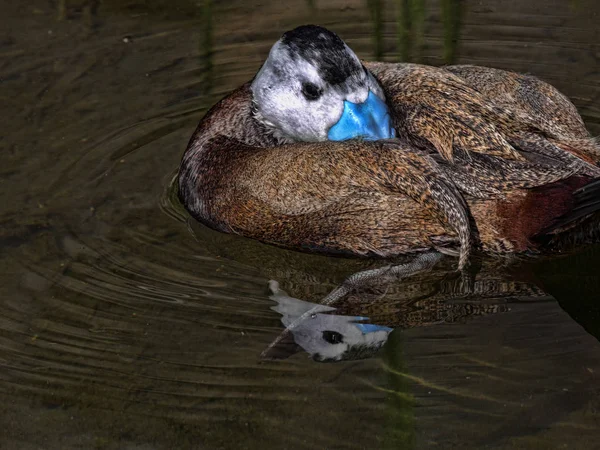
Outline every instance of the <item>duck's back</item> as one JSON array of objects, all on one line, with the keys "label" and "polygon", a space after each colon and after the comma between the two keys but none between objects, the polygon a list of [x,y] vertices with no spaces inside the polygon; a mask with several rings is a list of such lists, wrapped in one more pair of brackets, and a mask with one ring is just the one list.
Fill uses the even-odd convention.
[{"label": "duck's back", "polygon": [[589,138],[589,134],[576,108],[570,100],[553,86],[533,76],[492,68],[469,65],[446,66],[444,69],[462,78],[467,84],[481,93],[488,99],[498,105],[516,112],[526,115],[544,132],[552,136],[561,136],[585,139]]}]

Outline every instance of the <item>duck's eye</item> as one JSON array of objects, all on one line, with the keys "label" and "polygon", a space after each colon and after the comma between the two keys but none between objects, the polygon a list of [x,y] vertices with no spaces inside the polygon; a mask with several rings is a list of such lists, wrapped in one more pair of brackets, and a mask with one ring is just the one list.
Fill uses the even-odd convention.
[{"label": "duck's eye", "polygon": [[318,86],[313,83],[309,82],[306,82],[302,84],[302,93],[306,99],[311,101],[316,100],[322,95],[322,91]]},{"label": "duck's eye", "polygon": [[322,332],[322,336],[325,341],[331,344],[335,344],[342,343],[343,341],[343,337],[341,333],[334,331],[326,330]]}]

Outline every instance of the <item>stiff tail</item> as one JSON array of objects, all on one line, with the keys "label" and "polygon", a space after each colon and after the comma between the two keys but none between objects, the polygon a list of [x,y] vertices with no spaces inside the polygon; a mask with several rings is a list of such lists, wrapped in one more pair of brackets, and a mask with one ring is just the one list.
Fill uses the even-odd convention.
[{"label": "stiff tail", "polygon": [[600,210],[600,178],[596,178],[574,191],[572,195],[572,207],[566,212],[553,220],[551,224],[540,231],[537,236],[539,238],[546,236],[553,235],[567,229],[581,219],[592,215]]}]

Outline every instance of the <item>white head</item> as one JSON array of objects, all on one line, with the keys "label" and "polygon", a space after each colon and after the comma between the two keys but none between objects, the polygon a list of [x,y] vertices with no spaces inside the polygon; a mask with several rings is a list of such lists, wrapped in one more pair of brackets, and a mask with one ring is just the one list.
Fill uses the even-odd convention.
[{"label": "white head", "polygon": [[383,91],[373,76],[366,70],[352,50],[334,33],[322,27],[306,25],[287,32],[273,46],[266,61],[251,84],[256,118],[271,130],[275,136],[283,142],[310,141],[328,141],[328,131],[340,121],[346,104],[363,104],[372,92],[382,102],[386,102]]}]

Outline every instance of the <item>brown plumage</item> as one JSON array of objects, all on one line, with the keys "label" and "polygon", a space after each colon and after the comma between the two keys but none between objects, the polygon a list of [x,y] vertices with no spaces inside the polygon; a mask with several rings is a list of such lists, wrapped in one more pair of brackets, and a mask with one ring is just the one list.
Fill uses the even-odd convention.
[{"label": "brown plumage", "polygon": [[460,247],[460,267],[464,266],[472,249],[499,253],[550,250],[559,246],[565,233],[571,233],[567,241],[579,241],[573,226],[586,227],[581,238],[589,237],[598,229],[595,213],[600,197],[588,193],[586,213],[569,219],[569,213],[579,206],[577,190],[599,176],[600,147],[590,138],[574,106],[559,91],[535,78],[493,69],[469,66],[438,68],[409,64],[363,63],[382,85],[399,138],[392,140],[279,144],[272,134],[254,118],[249,84],[241,87],[213,107],[201,121],[186,150],[179,174],[180,199],[197,220],[221,231],[235,233],[280,246],[336,254],[388,257],[435,248],[452,252],[452,247]]}]

